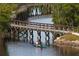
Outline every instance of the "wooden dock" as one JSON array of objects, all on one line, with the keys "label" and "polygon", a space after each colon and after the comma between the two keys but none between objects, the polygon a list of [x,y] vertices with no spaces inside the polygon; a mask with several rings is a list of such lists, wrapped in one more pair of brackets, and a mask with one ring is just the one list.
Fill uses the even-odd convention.
[{"label": "wooden dock", "polygon": [[11,22],[10,26],[14,28],[18,28],[22,29],[20,28],[29,29],[37,30],[44,31],[54,32],[52,31],[56,32],[60,32],[69,33],[69,31],[66,31],[68,30],[63,27],[61,27],[61,28],[56,26],[53,24],[42,23],[32,22],[21,21],[15,20],[16,21],[11,21]]}]

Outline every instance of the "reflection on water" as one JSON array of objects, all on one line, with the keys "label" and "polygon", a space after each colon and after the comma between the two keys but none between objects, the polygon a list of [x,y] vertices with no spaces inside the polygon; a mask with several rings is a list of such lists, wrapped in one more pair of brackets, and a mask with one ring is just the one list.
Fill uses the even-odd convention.
[{"label": "reflection on water", "polygon": [[59,55],[66,56],[79,56],[79,48],[77,49],[78,48],[67,47],[69,46],[66,46],[62,47],[54,47],[58,50],[55,50],[59,52]]},{"label": "reflection on water", "polygon": [[42,48],[37,48],[33,46],[30,44],[22,42],[9,42],[6,44],[8,48],[8,52],[10,56],[79,56],[79,49],[68,47],[66,46],[62,47],[58,47],[54,46],[41,49]]},{"label": "reflection on water", "polygon": [[[37,17],[37,18],[29,18],[29,20],[30,22],[47,23],[47,24],[53,24],[52,19],[50,16],[40,16],[40,18]],[[45,32],[44,31],[41,31],[41,40],[43,44],[45,44]],[[38,35],[37,35],[37,31],[33,30],[33,39],[34,39],[34,43],[37,41],[37,37]],[[49,32],[49,37],[50,37],[50,40],[49,41],[50,41],[50,44],[52,44],[53,40],[52,36],[53,36],[51,32]],[[28,41],[30,41],[29,36],[30,35],[28,30]],[[22,37],[20,37],[20,40],[25,40],[23,39],[23,36]],[[22,33],[22,32],[21,33]],[[22,35],[22,34],[21,34]]]},{"label": "reflection on water", "polygon": [[[30,22],[35,22],[42,23],[53,24],[52,19],[52,17],[50,16],[41,16],[39,17],[35,18],[37,17],[33,18],[29,18]],[[43,31],[41,31],[41,39],[42,43],[45,43],[45,32]],[[34,42],[38,41],[37,40],[37,31],[34,31],[33,35],[34,33]],[[50,39],[50,43],[51,45],[53,40],[52,36],[53,36],[51,32],[49,33]]]},{"label": "reflection on water", "polygon": [[[9,55],[14,56],[60,56],[61,55],[66,56],[70,56],[74,55],[72,56],[79,55],[79,49],[77,49],[69,47],[63,46],[65,47],[55,47],[57,46],[44,48],[42,50],[39,48],[37,48],[33,46],[30,44],[22,42],[8,42],[7,44]],[[47,17],[49,18],[46,17],[44,18],[39,19],[41,18],[39,18],[30,20],[32,21],[30,22],[34,22],[45,23],[51,23],[52,24],[51,20],[52,22],[52,18]],[[41,35],[43,36],[41,38],[42,42],[45,42],[45,35],[43,31]],[[37,34],[35,30],[34,32],[34,42],[36,42],[37,38]],[[52,43],[52,36],[50,32],[50,43]]]},{"label": "reflection on water", "polygon": [[41,49],[42,48],[37,48],[33,46],[30,44],[22,42],[9,42],[6,44],[8,48],[8,52],[10,56],[54,56],[59,54],[57,53],[56,49],[52,48],[54,47],[49,47]]},{"label": "reflection on water", "polygon": [[48,16],[42,16],[30,17],[29,20],[31,22],[36,22],[41,23],[54,24],[52,21],[52,17],[50,15]]}]

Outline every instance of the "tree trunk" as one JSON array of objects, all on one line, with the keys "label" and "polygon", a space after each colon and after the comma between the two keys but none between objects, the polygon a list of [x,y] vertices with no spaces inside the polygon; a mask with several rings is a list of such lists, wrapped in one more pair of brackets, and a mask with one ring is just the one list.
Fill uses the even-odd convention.
[{"label": "tree trunk", "polygon": [[6,49],[4,39],[4,33],[2,32],[0,32],[0,56],[5,56],[6,54]]}]

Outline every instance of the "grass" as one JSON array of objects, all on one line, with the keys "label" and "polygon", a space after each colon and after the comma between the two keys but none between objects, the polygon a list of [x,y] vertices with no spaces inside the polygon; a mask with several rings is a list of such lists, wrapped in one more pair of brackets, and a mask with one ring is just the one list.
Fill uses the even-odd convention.
[{"label": "grass", "polygon": [[64,40],[74,41],[79,40],[79,36],[73,34],[67,33],[69,34],[66,34],[62,37],[59,39],[66,39]]}]

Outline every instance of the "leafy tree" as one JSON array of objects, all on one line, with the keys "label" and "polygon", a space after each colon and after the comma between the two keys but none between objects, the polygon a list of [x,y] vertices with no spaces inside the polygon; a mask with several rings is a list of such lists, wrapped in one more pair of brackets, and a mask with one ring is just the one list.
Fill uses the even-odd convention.
[{"label": "leafy tree", "polygon": [[53,20],[55,23],[56,24],[66,25],[71,26],[77,26],[75,27],[79,26],[79,4],[52,4],[53,9],[52,7],[53,13]]},{"label": "leafy tree", "polygon": [[15,4],[10,4],[4,3],[6,4],[1,3],[3,4],[0,4],[0,31],[3,31],[8,28],[9,20],[10,22],[10,17],[12,13],[12,11],[14,11],[16,9],[17,5]]}]

